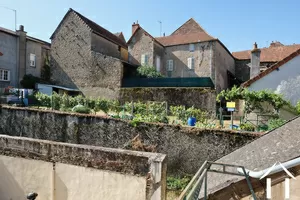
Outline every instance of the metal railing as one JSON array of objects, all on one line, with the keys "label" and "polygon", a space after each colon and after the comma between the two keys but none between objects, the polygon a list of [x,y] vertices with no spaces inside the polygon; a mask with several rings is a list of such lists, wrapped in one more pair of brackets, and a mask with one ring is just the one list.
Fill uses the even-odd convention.
[{"label": "metal railing", "polygon": [[[207,161],[206,160],[203,164],[192,179],[187,186],[183,191],[177,200],[196,200],[200,199],[199,195],[201,191],[204,182],[203,200],[207,200],[208,199],[207,192],[207,182],[209,181],[207,177],[207,173],[210,172],[219,173],[238,176],[244,176],[247,182],[250,191],[253,198],[253,200],[257,200],[257,198],[254,191],[252,186],[248,175],[245,170],[244,166],[234,165],[228,164],[218,163]],[[241,168],[244,174],[240,174],[237,172],[232,172],[225,170],[229,167],[234,168]],[[213,165],[221,166],[222,168],[221,170],[215,169],[211,169]]]}]

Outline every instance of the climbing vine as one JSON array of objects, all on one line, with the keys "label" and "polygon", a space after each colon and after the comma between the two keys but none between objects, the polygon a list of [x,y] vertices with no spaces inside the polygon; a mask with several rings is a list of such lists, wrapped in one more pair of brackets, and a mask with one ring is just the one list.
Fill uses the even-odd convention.
[{"label": "climbing vine", "polygon": [[227,89],[220,92],[217,97],[217,101],[220,102],[223,98],[227,101],[244,100],[245,102],[245,113],[249,113],[257,109],[263,112],[264,108],[264,107],[262,103],[266,102],[273,106],[273,108],[277,111],[285,105],[290,106],[290,102],[287,101],[283,99],[282,95],[278,94],[272,92],[267,90],[255,91],[251,91],[246,88],[242,88],[234,86],[231,90]]}]

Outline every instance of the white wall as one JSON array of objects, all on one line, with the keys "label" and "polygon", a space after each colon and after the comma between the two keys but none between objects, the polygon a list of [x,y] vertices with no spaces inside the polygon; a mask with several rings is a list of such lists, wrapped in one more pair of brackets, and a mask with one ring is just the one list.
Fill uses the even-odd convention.
[{"label": "white wall", "polygon": [[98,200],[102,199],[109,200],[146,200],[146,178],[109,171],[58,163],[55,164],[55,174],[53,177],[53,164],[49,162],[4,156],[0,155],[0,200],[22,200],[26,199],[26,194],[33,191],[38,193],[38,200],[52,200],[52,182],[55,178],[54,184],[55,190],[55,200],[81,200],[85,199],[90,200]]},{"label": "white wall", "polygon": [[279,70],[275,70],[270,73],[262,78],[256,81],[249,86],[249,90],[253,90],[257,91],[267,89],[283,94],[286,100],[290,100],[293,105],[296,105],[297,101],[300,100],[300,55],[297,56],[280,67],[278,68]]}]

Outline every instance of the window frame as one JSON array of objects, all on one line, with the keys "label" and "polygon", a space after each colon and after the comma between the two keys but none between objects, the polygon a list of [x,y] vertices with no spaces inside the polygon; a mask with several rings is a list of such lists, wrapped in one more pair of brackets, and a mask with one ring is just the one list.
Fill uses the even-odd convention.
[{"label": "window frame", "polygon": [[196,44],[193,43],[189,44],[189,50],[190,52],[194,52],[195,50],[195,45]]},{"label": "window frame", "polygon": [[[173,72],[174,70],[174,61],[172,59],[168,59],[170,60],[167,60],[167,72]],[[170,70],[170,66],[172,66],[172,67]],[[172,63],[172,65],[169,64]]]},{"label": "window frame", "polygon": [[[0,69],[0,81],[4,81],[9,82],[10,80],[10,70],[4,69]],[[5,81],[4,76],[4,72],[7,72],[7,78]]]},{"label": "window frame", "polygon": [[189,57],[188,60],[188,67],[190,70],[194,70],[195,68],[195,61],[194,57]]},{"label": "window frame", "polygon": [[[36,67],[36,55],[32,53],[31,52],[29,57],[31,57],[29,59],[30,63],[30,67]],[[33,65],[32,63],[33,61]],[[33,59],[32,60],[32,58],[33,58]]]}]

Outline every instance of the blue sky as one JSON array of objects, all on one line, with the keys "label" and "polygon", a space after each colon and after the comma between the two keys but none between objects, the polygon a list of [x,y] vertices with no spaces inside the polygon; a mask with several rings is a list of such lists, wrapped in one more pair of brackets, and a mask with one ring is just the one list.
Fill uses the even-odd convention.
[{"label": "blue sky", "polygon": [[[211,35],[220,39],[231,52],[242,50],[251,49],[254,42],[258,43],[259,47],[263,47],[268,46],[270,42],[276,40],[286,44],[300,43],[300,28],[299,24],[300,14],[299,10],[300,6],[299,0],[234,0],[148,0],[122,0],[53,0],[49,1],[33,0],[1,0],[0,5],[15,9],[17,10],[17,25],[23,24],[29,35],[43,40],[50,41],[49,38],[69,8],[72,8],[94,21],[111,32],[117,32],[122,31],[128,40],[131,34],[131,26],[134,21],[138,20],[141,26],[154,36],[160,36],[160,25],[158,21],[162,21],[162,28],[166,35],[170,34],[186,21],[192,17]],[[0,26],[14,30],[14,14],[11,10],[0,8]]]}]

